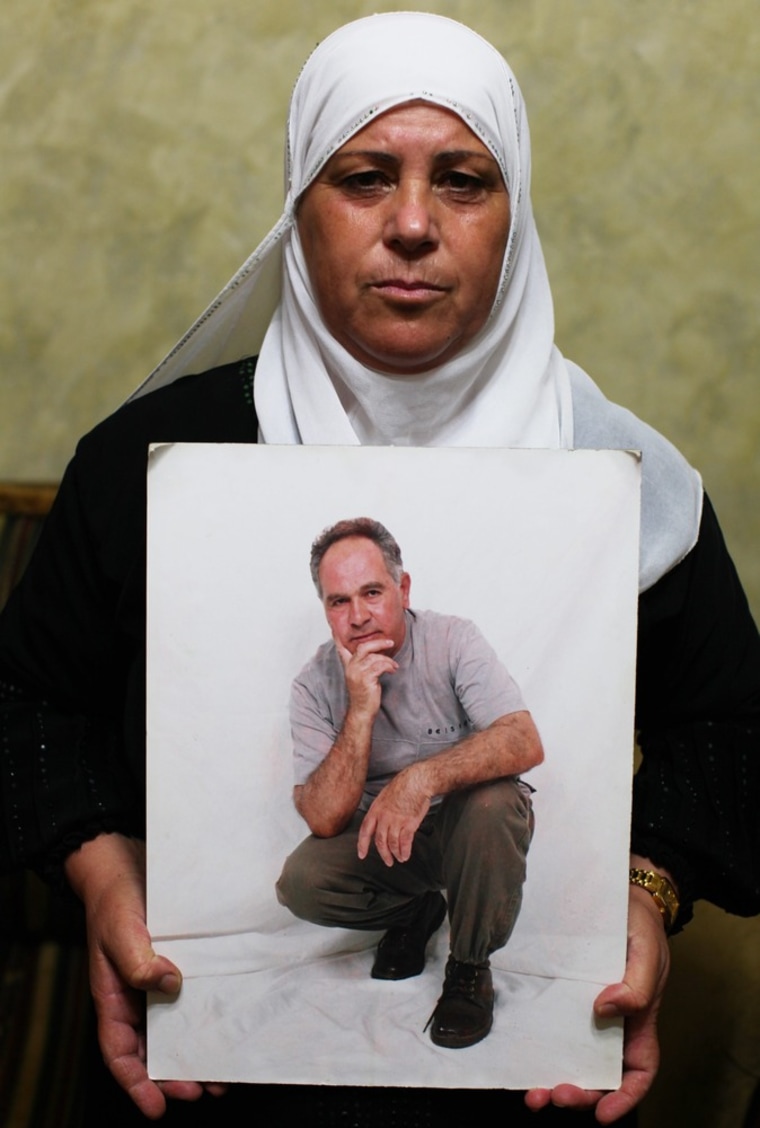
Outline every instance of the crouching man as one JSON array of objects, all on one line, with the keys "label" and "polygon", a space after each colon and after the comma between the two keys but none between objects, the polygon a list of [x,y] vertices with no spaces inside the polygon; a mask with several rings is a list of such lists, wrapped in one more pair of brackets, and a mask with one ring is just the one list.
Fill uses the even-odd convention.
[{"label": "crouching man", "polygon": [[441,1047],[467,1047],[485,1038],[492,1026],[494,993],[488,957],[507,943],[519,912],[533,822],[529,789],[518,776],[543,760],[541,741],[518,687],[473,623],[451,616],[409,609],[410,576],[404,571],[398,543],[378,521],[357,517],[326,529],[311,546],[311,573],[332,633],[332,641],[322,645],[293,683],[291,705],[296,781],[293,800],[312,833],[287,860],[276,888],[280,901],[297,916],[320,925],[387,931],[379,944],[371,974],[376,979],[399,980],[422,973],[427,943],[449,910],[451,945],[443,989],[430,1021],[431,1039]]}]

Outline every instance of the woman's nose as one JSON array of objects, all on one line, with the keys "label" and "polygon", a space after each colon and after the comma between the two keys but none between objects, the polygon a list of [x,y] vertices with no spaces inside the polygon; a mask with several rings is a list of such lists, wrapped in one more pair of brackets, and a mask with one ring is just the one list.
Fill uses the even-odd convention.
[{"label": "woman's nose", "polygon": [[439,235],[436,202],[430,185],[419,180],[407,181],[402,180],[397,186],[389,201],[390,212],[387,218],[384,232],[386,245],[402,248],[406,253],[432,249],[438,245]]}]

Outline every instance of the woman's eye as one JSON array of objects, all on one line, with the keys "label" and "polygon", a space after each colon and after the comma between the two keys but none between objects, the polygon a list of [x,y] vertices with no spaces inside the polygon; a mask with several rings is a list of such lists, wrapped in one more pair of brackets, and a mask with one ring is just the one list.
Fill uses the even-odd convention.
[{"label": "woman's eye", "polygon": [[387,186],[387,178],[378,170],[367,170],[348,175],[342,179],[341,185],[345,191],[359,195],[365,195],[384,190]]},{"label": "woman's eye", "polygon": [[443,175],[440,180],[440,186],[454,196],[466,198],[474,198],[482,194],[486,187],[485,183],[479,176],[454,170],[450,170]]}]

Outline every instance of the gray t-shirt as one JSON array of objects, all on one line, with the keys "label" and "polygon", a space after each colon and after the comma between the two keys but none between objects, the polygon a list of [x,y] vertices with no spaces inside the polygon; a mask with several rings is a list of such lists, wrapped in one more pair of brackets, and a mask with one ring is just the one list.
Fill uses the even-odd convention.
[{"label": "gray t-shirt", "polygon": [[[382,702],[373,727],[371,756],[360,809],[365,810],[394,775],[407,765],[441,752],[476,731],[482,731],[500,717],[526,708],[520,690],[476,626],[470,621],[429,611],[406,612],[406,637],[396,657],[398,671],[381,676]],[[290,711],[296,785],[304,784],[327,755],[341,730],[348,704],[344,670],[333,641],[323,644],[292,684]]]}]

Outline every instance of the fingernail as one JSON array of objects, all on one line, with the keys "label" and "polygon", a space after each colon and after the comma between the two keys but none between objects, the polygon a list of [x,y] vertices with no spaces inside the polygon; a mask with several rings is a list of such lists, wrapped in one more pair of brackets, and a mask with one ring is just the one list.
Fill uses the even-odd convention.
[{"label": "fingernail", "polygon": [[168,995],[175,995],[179,992],[181,985],[181,977],[175,973],[167,973],[161,979],[158,986],[159,991]]},{"label": "fingernail", "polygon": [[606,1003],[599,1006],[596,1010],[597,1017],[602,1018],[613,1018],[620,1017],[620,1012],[617,1006],[611,1003]]}]

